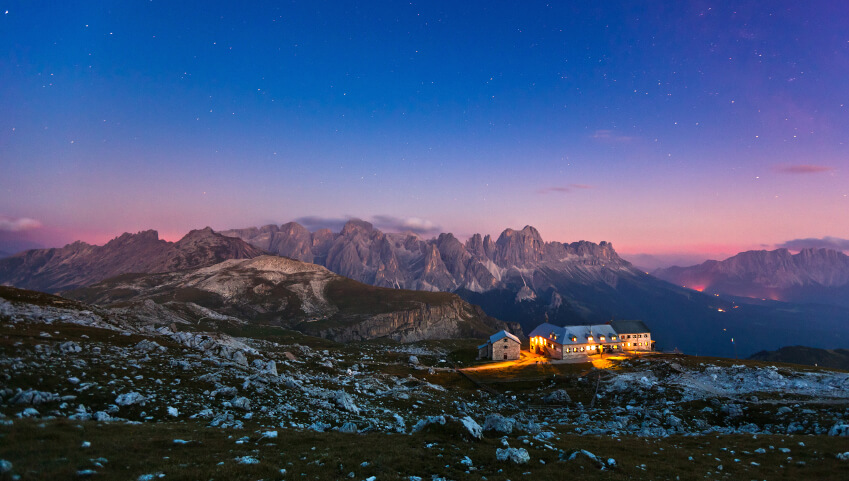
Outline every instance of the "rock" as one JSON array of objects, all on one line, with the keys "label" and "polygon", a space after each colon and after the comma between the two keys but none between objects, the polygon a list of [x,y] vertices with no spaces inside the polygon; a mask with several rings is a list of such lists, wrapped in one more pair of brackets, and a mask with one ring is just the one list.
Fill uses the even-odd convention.
[{"label": "rock", "polygon": [[466,416],[462,418],[461,417],[460,421],[465,429],[468,431],[470,437],[477,439],[482,439],[482,434],[483,430],[481,426],[469,416]]},{"label": "rock", "polygon": [[82,351],[81,347],[73,341],[67,341],[67,342],[60,344],[59,348],[62,353],[77,353]]},{"label": "rock", "polygon": [[138,392],[131,392],[129,393],[121,394],[116,398],[115,403],[119,406],[127,406],[131,405],[145,402],[146,398]]},{"label": "rock", "polygon": [[249,465],[255,464],[259,464],[259,460],[254,457],[245,455],[247,456],[243,456],[235,458],[238,464]]},{"label": "rock", "polygon": [[358,429],[356,424],[352,422],[346,422],[340,427],[338,431],[341,433],[357,433]]},{"label": "rock", "polygon": [[563,389],[558,389],[549,394],[542,398],[542,401],[547,404],[563,404],[571,402],[571,399],[567,392]]},{"label": "rock", "polygon": [[777,415],[781,415],[786,414],[792,412],[792,410],[791,408],[786,406],[781,406],[777,411]]},{"label": "rock", "polygon": [[249,399],[245,397],[237,397],[231,401],[232,407],[246,411],[251,411],[251,403]]},{"label": "rock", "polygon": [[19,418],[30,417],[35,417],[39,415],[39,412],[35,409],[30,407],[25,409],[17,415]]},{"label": "rock", "polygon": [[522,448],[497,448],[496,453],[496,459],[500,461],[509,461],[518,464],[523,464],[530,461],[530,457],[526,449]]},{"label": "rock", "polygon": [[414,355],[410,355],[408,360],[409,364],[416,365],[420,364],[419,363],[418,357]]},{"label": "rock", "polygon": [[9,401],[10,404],[24,404],[37,405],[58,400],[59,396],[53,393],[28,389],[29,390],[17,392]]},{"label": "rock", "polygon": [[13,464],[9,461],[4,459],[0,459],[0,474],[3,474],[11,472],[13,468]]},{"label": "rock", "polygon": [[248,363],[247,358],[244,352],[240,350],[236,350],[232,355],[231,360],[236,363],[243,366],[248,366]]},{"label": "rock", "polygon": [[170,416],[174,417],[178,417],[179,416],[179,412],[177,408],[170,406],[168,406],[167,409],[167,414]]},{"label": "rock", "polygon": [[483,427],[484,432],[494,431],[503,434],[511,434],[516,423],[514,419],[505,417],[496,413],[487,416]]},{"label": "rock", "polygon": [[358,415],[360,411],[349,394],[343,391],[336,391],[332,398],[336,405],[341,409]]},{"label": "rock", "polygon": [[[840,453],[839,452],[836,456],[837,459],[843,461],[849,461],[849,451],[846,452]],[[2,472],[2,469],[0,469],[0,472]]]},{"label": "rock", "polygon": [[603,469],[605,467],[605,463],[594,454],[586,450],[581,449],[572,453],[567,459],[568,461],[575,460],[579,455],[585,457],[595,463],[598,467]]},{"label": "rock", "polygon": [[829,429],[828,434],[830,436],[849,437],[849,424],[837,423]]},{"label": "rock", "polygon": [[164,351],[165,349],[156,342],[145,339],[143,339],[136,344],[134,348],[137,351],[144,353],[150,352],[159,349]]}]

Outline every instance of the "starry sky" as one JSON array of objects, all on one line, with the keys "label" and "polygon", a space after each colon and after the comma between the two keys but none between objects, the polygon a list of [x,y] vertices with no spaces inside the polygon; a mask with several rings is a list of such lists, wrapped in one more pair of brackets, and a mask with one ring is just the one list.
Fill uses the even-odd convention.
[{"label": "starry sky", "polygon": [[426,236],[446,230],[462,238],[476,232],[498,235],[505,227],[537,226],[545,240],[612,242],[617,251],[647,264],[726,257],[742,250],[822,244],[849,247],[849,8],[840,1],[535,2],[449,1],[278,2],[154,1],[53,2],[0,1],[0,251],[31,245],[56,246],[78,239],[99,244],[124,232],[152,228],[171,241],[193,228],[225,229],[299,220],[311,227],[336,226],[350,216],[366,219],[387,230],[413,229]]}]

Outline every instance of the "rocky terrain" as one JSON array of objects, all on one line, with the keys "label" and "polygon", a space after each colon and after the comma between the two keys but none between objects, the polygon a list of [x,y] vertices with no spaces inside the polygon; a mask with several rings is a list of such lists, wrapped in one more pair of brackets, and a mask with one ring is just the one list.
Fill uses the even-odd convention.
[{"label": "rocky terrain", "polygon": [[89,285],[107,278],[126,273],[146,273],[165,272],[213,265],[228,259],[247,259],[262,255],[263,251],[237,239],[217,234],[209,228],[193,230],[177,242],[169,242],[159,239],[157,231],[150,230],[134,234],[125,233],[102,246],[92,245],[79,241],[61,248],[28,250],[0,260],[0,285],[11,285],[22,288],[53,292]]},{"label": "rocky terrain", "polygon": [[710,260],[698,265],[687,267],[673,267],[656,270],[653,275],[670,282],[706,292],[761,299],[768,299],[792,302],[823,303],[849,307],[849,256],[835,250],[807,248],[794,255],[787,249],[752,251],[743,252],[722,261]]},{"label": "rocky terrain", "polygon": [[0,307],[0,476],[10,479],[94,477],[106,479],[202,479],[224,477],[231,479],[520,479],[526,476],[549,478],[577,469],[585,476],[602,479],[673,479],[677,476],[717,479],[834,479],[849,468],[849,373],[755,362],[681,356],[599,360],[599,370],[588,364],[534,364],[493,369],[454,370],[473,361],[475,340],[403,344],[390,341],[341,344],[276,327],[234,326],[225,333],[190,324],[163,325],[146,317],[28,291],[4,289]]}]

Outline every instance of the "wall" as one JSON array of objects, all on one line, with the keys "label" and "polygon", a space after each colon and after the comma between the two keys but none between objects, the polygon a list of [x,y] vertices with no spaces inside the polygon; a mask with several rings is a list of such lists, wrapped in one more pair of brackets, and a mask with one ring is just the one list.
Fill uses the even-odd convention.
[{"label": "wall", "polygon": [[507,360],[514,360],[519,359],[520,353],[520,343],[517,342],[509,338],[505,338],[498,341],[492,345],[492,359],[496,361],[504,360],[504,355],[507,354]]}]

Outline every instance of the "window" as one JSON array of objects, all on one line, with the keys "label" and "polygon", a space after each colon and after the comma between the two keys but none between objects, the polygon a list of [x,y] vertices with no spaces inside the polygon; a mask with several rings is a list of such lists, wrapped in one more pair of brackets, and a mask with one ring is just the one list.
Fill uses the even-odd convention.
[{"label": "window", "polygon": [[504,361],[505,360],[508,358],[507,354],[504,354],[503,357]]},{"label": "window", "polygon": [[504,346],[503,344],[503,349],[507,349],[508,347],[509,346],[505,344]]}]

